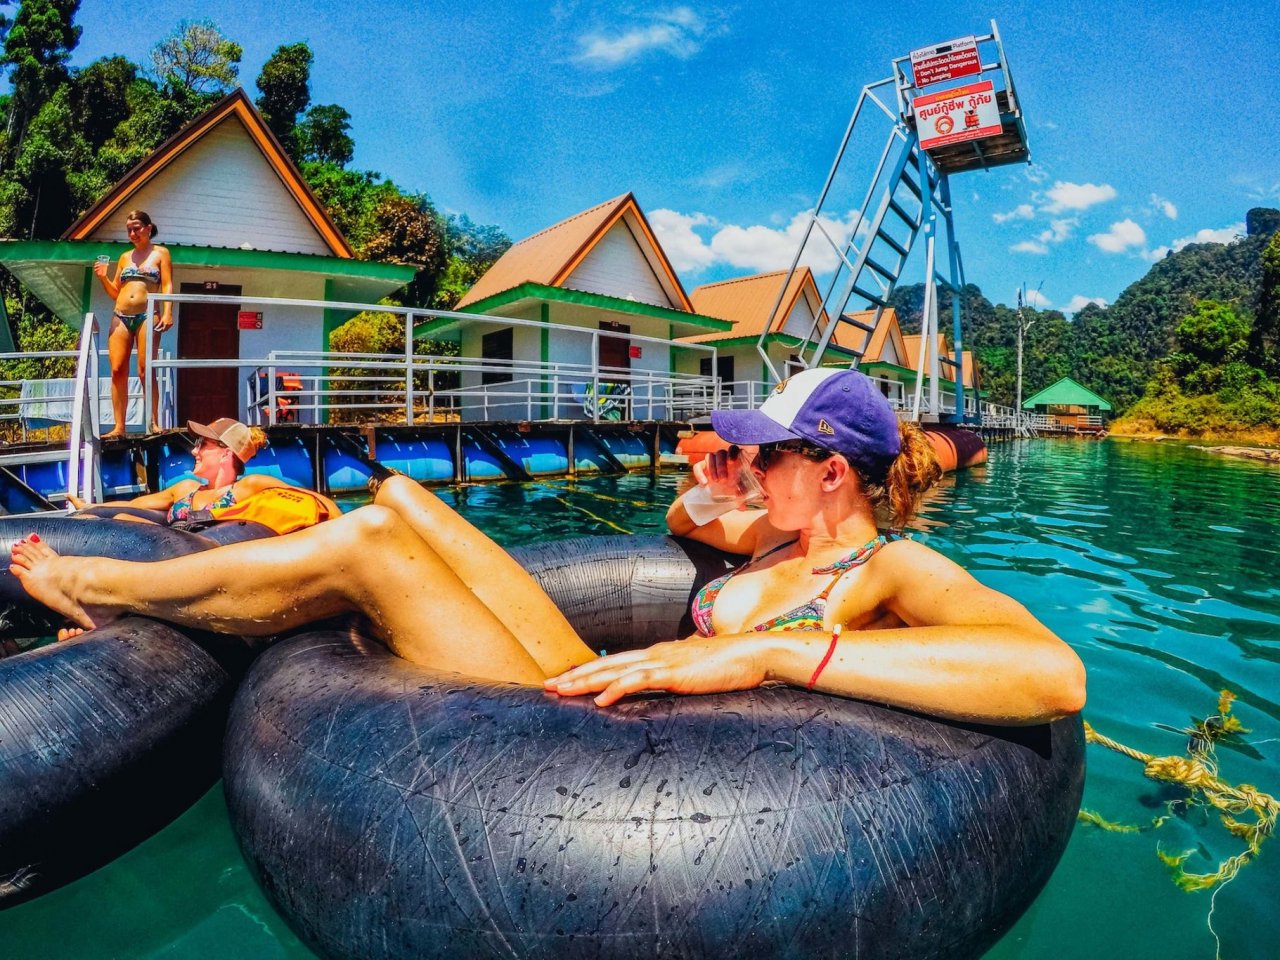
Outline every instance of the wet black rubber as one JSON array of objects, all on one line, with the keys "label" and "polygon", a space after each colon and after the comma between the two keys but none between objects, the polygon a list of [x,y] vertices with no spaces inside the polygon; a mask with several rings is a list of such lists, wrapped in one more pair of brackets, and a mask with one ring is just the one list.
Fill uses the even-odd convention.
[{"label": "wet black rubber", "polygon": [[[214,783],[219,771],[220,744],[234,682],[246,666],[254,649],[240,638],[199,636],[206,648],[193,640],[194,634],[141,618],[127,618],[72,640],[0,659],[0,909],[37,895],[99,867],[169,822]],[[0,519],[0,548],[35,531],[59,553],[156,561],[212,548],[213,540],[159,526],[111,520],[27,516]],[[5,564],[0,576],[0,617],[9,636],[50,635],[61,621],[27,596]]]},{"label": "wet black rubber", "polygon": [[[608,710],[511,685],[474,682],[417,668],[351,631],[310,632],[267,652],[255,665],[233,704],[224,754],[224,779],[234,830],[264,889],[305,942],[327,957],[541,958],[748,957],[964,958],[978,956],[1010,926],[1043,887],[1071,834],[1083,786],[1083,735],[1078,717],[1035,728],[974,728],[840,698],[778,688],[717,696],[636,698]],[[525,549],[519,554],[593,646],[620,634],[628,645],[676,636],[695,584],[724,569],[723,559],[664,538],[602,538]]]}]

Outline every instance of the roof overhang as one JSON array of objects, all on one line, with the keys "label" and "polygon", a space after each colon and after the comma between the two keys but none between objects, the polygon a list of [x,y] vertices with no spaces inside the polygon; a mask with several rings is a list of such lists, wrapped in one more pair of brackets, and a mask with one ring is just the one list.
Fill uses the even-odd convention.
[{"label": "roof overhang", "polygon": [[[471,314],[491,314],[498,309],[553,302],[589,307],[611,312],[659,319],[671,324],[671,335],[673,339],[711,331],[728,331],[733,327],[731,322],[661,306],[599,294],[534,283],[525,283],[468,305],[461,312]],[[425,321],[415,328],[415,336],[436,336],[450,328],[466,322],[456,317],[440,317]]]},{"label": "roof overhang", "polygon": [[[206,267],[315,274],[332,281],[329,299],[347,302],[375,302],[409,282],[418,270],[412,266],[342,258],[269,251],[174,245],[169,247],[174,269]],[[60,318],[78,329],[93,289],[91,269],[97,256],[106,255],[114,261],[122,249],[119,243],[87,241],[0,241],[0,262]]]}]

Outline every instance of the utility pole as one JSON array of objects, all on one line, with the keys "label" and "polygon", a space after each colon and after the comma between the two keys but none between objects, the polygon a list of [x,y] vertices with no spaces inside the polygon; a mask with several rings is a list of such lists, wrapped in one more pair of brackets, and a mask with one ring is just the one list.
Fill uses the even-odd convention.
[{"label": "utility pole", "polygon": [[[1018,319],[1016,393],[1016,399],[1015,416],[1020,419],[1022,415],[1023,354],[1024,344],[1024,337],[1026,333],[1036,321],[1034,319],[1026,320],[1024,314],[1025,291],[1026,287],[1025,282],[1017,291],[1017,315]],[[1036,291],[1038,301],[1043,282],[1042,280]]]}]

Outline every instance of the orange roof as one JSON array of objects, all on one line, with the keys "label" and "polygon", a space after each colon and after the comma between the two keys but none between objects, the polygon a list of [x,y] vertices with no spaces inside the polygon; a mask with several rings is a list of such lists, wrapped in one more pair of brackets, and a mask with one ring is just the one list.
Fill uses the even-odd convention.
[{"label": "orange roof", "polygon": [[657,264],[660,282],[665,277],[669,291],[673,295],[677,309],[693,313],[692,304],[632,194],[628,192],[568,218],[512,245],[464,295],[454,309],[461,309],[527,282],[560,288],[611,227],[627,216],[642,234],[636,239],[649,245],[649,259]]},{"label": "orange roof", "polygon": [[64,232],[63,240],[85,240],[133,195],[206,134],[230,116],[238,118],[269,164],[336,257],[349,259],[354,257],[353,250],[326,212],[242,88],[238,88],[167,140],[131,170],[103,197]]},{"label": "orange roof", "polygon": [[[975,388],[976,363],[970,350],[965,350],[960,354],[965,387]],[[907,351],[907,366],[915,369],[918,362],[921,334],[903,335],[902,339]],[[944,334],[938,333],[935,339],[936,347],[944,358],[951,355],[946,345]],[[944,380],[955,381],[955,369],[952,364],[942,363],[941,368],[941,375]],[[932,355],[931,350],[926,358],[926,373],[931,363]]]},{"label": "orange roof", "polygon": [[[697,287],[690,296],[696,313],[734,322],[733,330],[681,338],[685,342],[701,343],[746,337],[759,337],[767,325],[787,275],[787,270],[730,279]],[[821,298],[809,267],[802,267],[792,275],[783,294],[772,333],[780,333],[801,295],[806,296],[814,312],[825,318],[825,312],[821,308]]]}]

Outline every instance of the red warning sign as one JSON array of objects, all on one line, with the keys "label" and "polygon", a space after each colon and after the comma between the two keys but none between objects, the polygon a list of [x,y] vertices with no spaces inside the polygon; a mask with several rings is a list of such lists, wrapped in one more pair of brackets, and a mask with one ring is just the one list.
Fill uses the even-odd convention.
[{"label": "red warning sign", "polygon": [[912,105],[921,146],[927,150],[953,143],[995,136],[1003,131],[992,81],[982,82],[927,95],[914,99]]},{"label": "red warning sign", "polygon": [[239,330],[259,330],[263,328],[263,313],[251,311],[239,311],[237,315]]},{"label": "red warning sign", "polygon": [[912,51],[910,55],[915,86],[920,88],[931,84],[981,74],[981,65],[975,37],[970,36],[949,41],[945,43]]}]

